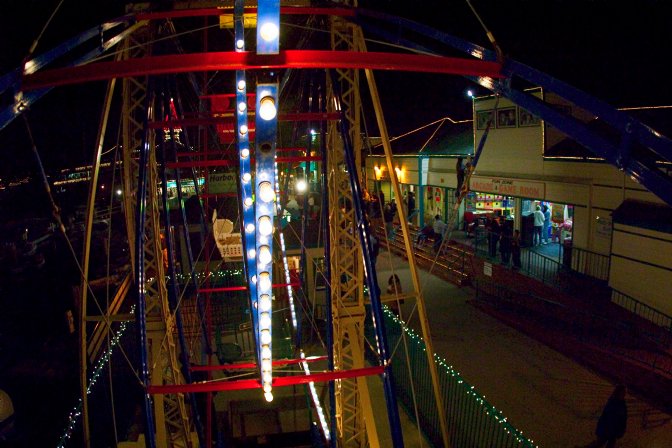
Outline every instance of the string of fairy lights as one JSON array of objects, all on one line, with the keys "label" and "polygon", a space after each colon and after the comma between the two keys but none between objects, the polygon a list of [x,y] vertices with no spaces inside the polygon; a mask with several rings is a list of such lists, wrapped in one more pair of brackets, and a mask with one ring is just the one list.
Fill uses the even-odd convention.
[{"label": "string of fairy lights", "polygon": [[[120,341],[128,326],[129,321],[123,321],[120,325],[119,329],[110,341],[108,348],[99,359],[92,371],[88,386],[85,394],[90,395],[100,376],[104,368],[112,357],[113,351]],[[80,397],[78,402],[68,416],[66,427],[59,441],[57,448],[64,448],[72,436],[75,427],[82,413],[83,401]],[[135,305],[133,305],[130,311],[131,315],[135,310]]]}]

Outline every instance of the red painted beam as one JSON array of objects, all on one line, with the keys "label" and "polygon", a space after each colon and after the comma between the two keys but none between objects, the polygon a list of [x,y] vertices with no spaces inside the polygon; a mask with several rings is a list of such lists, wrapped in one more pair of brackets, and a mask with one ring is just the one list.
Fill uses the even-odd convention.
[{"label": "red painted beam", "polygon": [[[178,152],[177,155],[178,158],[190,158],[213,157],[221,157],[225,155],[231,154],[234,150],[209,150],[206,152],[201,151],[183,152]],[[304,152],[308,149],[301,147],[283,147],[281,148],[277,148],[276,152],[280,153],[285,152]]]},{"label": "red painted beam", "polygon": [[[210,167],[226,167],[238,165],[238,161],[224,160],[219,160],[196,160],[192,161],[170,162],[166,163],[166,168],[187,168]],[[276,163],[292,163],[308,161],[320,161],[323,159],[319,156],[298,156],[294,157],[276,157]],[[253,163],[254,158],[250,159]]]},{"label": "red painted beam", "polygon": [[[201,288],[199,289],[199,293],[216,293],[220,292],[241,291],[249,289],[245,286],[234,286],[232,287],[223,287]],[[297,287],[301,285],[297,282],[290,283],[285,283],[273,284],[272,287],[273,289],[282,288],[289,286]]]},{"label": "red painted beam", "polygon": [[[171,18],[200,17],[210,16],[233,15],[233,8],[202,8],[140,13],[135,14],[137,20],[159,20]],[[355,13],[354,9],[340,8],[297,7],[288,7],[280,7],[280,15],[325,15],[345,17],[354,17]],[[246,7],[243,13],[250,14],[257,14],[257,7]]]},{"label": "red painted beam", "polygon": [[[217,117],[195,118],[188,118],[166,121],[152,121],[147,125],[153,129],[167,129],[181,127],[219,125],[229,125],[232,130],[234,121],[233,112],[229,116]],[[278,121],[318,121],[337,120],[341,118],[339,113],[293,113],[282,113],[278,114]],[[254,126],[248,126],[249,130],[254,132]]]},{"label": "red painted beam", "polygon": [[224,52],[196,53],[147,57],[145,58],[93,63],[79,66],[40,71],[23,77],[23,90],[31,90],[92,81],[127,77],[203,71],[271,69],[322,69],[326,68],[355,69],[362,69],[438,73],[501,78],[501,63],[461,58],[395,53],[331,51],[325,50],[286,50],[277,55],[259,55],[249,52]]},{"label": "red painted beam", "polygon": [[[234,364],[205,366],[190,366],[190,371],[214,371],[236,369],[255,369],[258,367],[256,363],[238,363]],[[313,356],[302,359],[280,360],[271,362],[273,366],[290,365],[305,362],[313,362],[327,360],[327,356]]]},{"label": "red painted beam", "polygon": [[[165,394],[188,393],[211,392],[261,388],[262,386],[258,379],[250,379],[246,380],[224,381],[198,383],[179,385],[162,385],[148,386],[147,392],[151,394]],[[376,375],[384,373],[384,366],[376,366],[371,367],[330,372],[323,372],[306,375],[279,377],[273,377],[273,387],[282,387],[313,382],[325,382],[340,379]]]}]

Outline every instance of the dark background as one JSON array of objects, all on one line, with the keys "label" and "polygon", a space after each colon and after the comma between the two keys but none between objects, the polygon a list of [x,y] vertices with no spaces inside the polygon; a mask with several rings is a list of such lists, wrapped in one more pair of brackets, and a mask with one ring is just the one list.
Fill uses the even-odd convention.
[{"label": "dark background", "polygon": [[[672,42],[668,31],[672,8],[668,2],[647,0],[635,2],[581,1],[522,1],[473,0],[471,4],[498,42],[505,56],[534,67],[615,106],[672,105],[672,89],[668,86],[666,62]],[[88,162],[94,146],[105,83],[90,83],[85,85],[54,89],[37,103],[29,113],[38,148],[48,170]],[[398,135],[444,116],[460,119],[471,119],[471,102],[465,95],[467,88],[473,88],[478,96],[490,93],[461,76],[387,72],[376,75],[390,135]],[[360,7],[368,7],[415,20],[468,41],[491,48],[484,30],[466,1],[447,1],[430,0],[419,2],[377,1],[360,1]],[[3,3],[0,21],[0,74],[19,66],[59,1],[31,0],[8,0]],[[123,14],[126,2],[65,0],[39,42],[35,54],[40,54],[88,28]],[[35,162],[31,154],[23,120],[16,120],[0,133],[0,175],[34,173]]]}]

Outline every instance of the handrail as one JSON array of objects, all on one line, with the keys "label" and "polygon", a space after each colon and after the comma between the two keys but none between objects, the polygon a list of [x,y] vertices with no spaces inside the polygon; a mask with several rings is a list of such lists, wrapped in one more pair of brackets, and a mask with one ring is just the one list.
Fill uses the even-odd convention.
[{"label": "handrail", "polygon": [[672,316],[666,314],[640,301],[617,290],[612,288],[612,302],[639,316],[652,322],[672,334]]},{"label": "handrail", "polygon": [[571,268],[574,271],[597,279],[607,281],[609,277],[610,267],[610,256],[598,253],[587,249],[576,247],[572,247]]}]

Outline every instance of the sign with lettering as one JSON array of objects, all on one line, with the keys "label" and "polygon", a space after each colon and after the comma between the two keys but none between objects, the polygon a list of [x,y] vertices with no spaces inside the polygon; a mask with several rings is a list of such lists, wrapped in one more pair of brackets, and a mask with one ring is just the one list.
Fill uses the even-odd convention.
[{"label": "sign with lettering", "polygon": [[213,194],[224,193],[237,192],[236,172],[224,172],[222,173],[209,173],[208,193]]},{"label": "sign with lettering", "polygon": [[494,178],[478,177],[476,176],[471,178],[470,186],[470,190],[477,192],[491,192],[499,195],[520,197],[536,199],[543,199],[545,196],[545,183],[532,181],[518,180],[499,178]]}]

